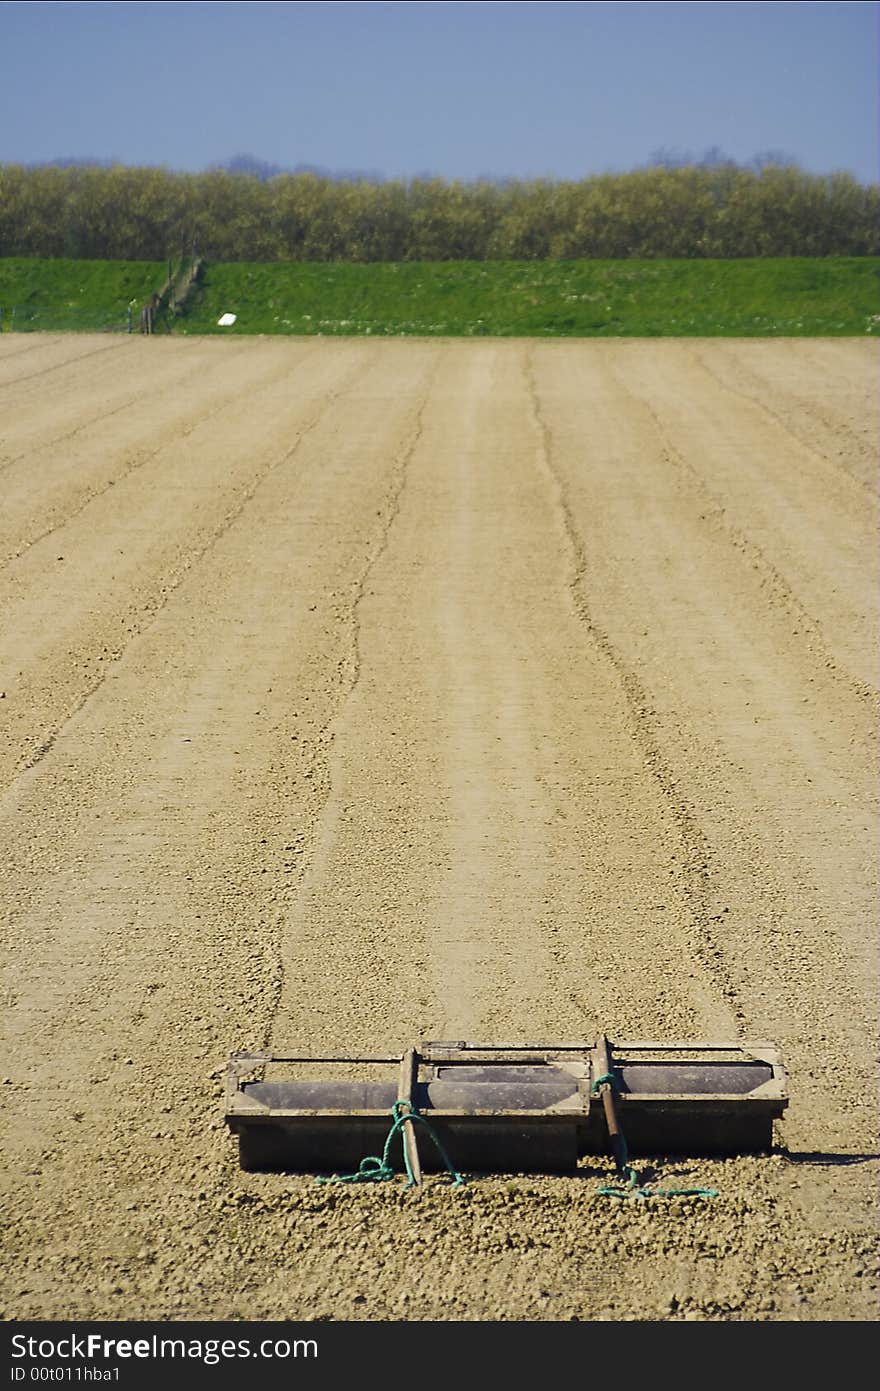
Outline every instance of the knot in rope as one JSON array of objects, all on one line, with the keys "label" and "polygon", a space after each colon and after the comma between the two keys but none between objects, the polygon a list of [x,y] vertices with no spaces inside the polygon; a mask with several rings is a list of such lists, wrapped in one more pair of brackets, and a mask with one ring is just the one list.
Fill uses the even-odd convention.
[{"label": "knot in rope", "polygon": [[[419,1123],[425,1128],[443,1160],[453,1187],[463,1186],[464,1178],[454,1167],[434,1128],[412,1103],[406,1100],[397,1100],[391,1108],[392,1123],[385,1141],[382,1156],[365,1156],[355,1173],[317,1178],[319,1183],[356,1183],[389,1181],[395,1177],[395,1170],[390,1161],[390,1151],[394,1139],[408,1122]],[[402,1145],[403,1156],[409,1187],[415,1186],[415,1177],[411,1167],[406,1145]]]}]

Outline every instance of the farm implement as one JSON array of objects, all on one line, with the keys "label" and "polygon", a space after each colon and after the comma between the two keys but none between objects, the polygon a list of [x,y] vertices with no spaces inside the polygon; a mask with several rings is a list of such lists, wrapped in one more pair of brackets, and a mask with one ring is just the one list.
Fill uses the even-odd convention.
[{"label": "farm implement", "polygon": [[[769,1150],[773,1123],[788,1105],[787,1080],[779,1049],[771,1043],[611,1042],[602,1034],[594,1043],[489,1045],[461,1042],[425,1042],[398,1055],[377,1057],[309,1056],[239,1051],[231,1056],[227,1077],[226,1122],[237,1136],[242,1169],[324,1173],[357,1168],[364,1155],[388,1151],[389,1123],[401,1139],[400,1156],[412,1183],[420,1183],[422,1171],[452,1166],[477,1172],[570,1174],[583,1156],[612,1153],[623,1173],[628,1155],[720,1156]],[[427,1129],[434,1144],[418,1146]]]}]

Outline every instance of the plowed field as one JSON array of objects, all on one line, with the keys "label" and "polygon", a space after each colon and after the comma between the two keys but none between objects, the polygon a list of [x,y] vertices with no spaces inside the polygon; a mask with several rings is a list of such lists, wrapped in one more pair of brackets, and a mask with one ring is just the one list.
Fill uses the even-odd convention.
[{"label": "plowed field", "polygon": [[[612,342],[127,339],[0,337],[0,894],[4,926],[3,1309],[6,1318],[866,1320],[877,1316],[877,508],[877,345],[859,340]],[[717,1199],[619,1200],[596,1195],[611,1165],[592,1159],[575,1178],[475,1177],[465,1185],[325,1187],[306,1177],[244,1174],[222,1119],[222,1074],[229,1049],[269,1045],[391,1053],[422,1037],[514,1041],[592,1038],[599,1029],[630,1038],[770,1038],[783,1047],[793,1097],[772,1156],[648,1163],[652,1181],[716,1186]]]}]

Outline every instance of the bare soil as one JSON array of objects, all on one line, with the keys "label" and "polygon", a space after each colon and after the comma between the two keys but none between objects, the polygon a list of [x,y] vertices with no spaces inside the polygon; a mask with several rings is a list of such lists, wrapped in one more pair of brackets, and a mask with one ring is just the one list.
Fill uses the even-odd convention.
[{"label": "bare soil", "polygon": [[[873,1320],[877,1315],[877,456],[877,344],[853,340],[614,342],[114,339],[0,338],[0,824],[3,939],[3,1316],[14,1319]],[[716,1200],[617,1201],[596,1195],[611,1162],[592,1160],[573,1178],[509,1177],[341,1188],[303,1177],[244,1174],[222,1119],[222,1071],[233,1047],[396,1051],[423,1037],[513,1041],[591,1038],[599,1028],[629,1038],[773,1038],[784,1050],[793,1098],[772,1156],[648,1164],[649,1178],[718,1187]]]}]

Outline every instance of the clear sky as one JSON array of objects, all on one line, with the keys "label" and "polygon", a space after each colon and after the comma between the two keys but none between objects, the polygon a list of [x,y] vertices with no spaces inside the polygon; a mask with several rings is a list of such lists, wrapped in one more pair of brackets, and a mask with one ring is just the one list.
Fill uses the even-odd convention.
[{"label": "clear sky", "polygon": [[878,6],[873,3],[699,3],[548,3],[465,0],[394,3],[177,3],[37,3],[0,3],[0,162],[29,162],[72,156],[199,170],[243,152],[286,167],[302,164],[404,177],[429,172],[448,178],[499,176],[573,178],[643,165],[658,148],[698,154],[716,145],[741,162],[767,149],[786,153],[811,172],[850,171],[865,183],[878,181]]}]

